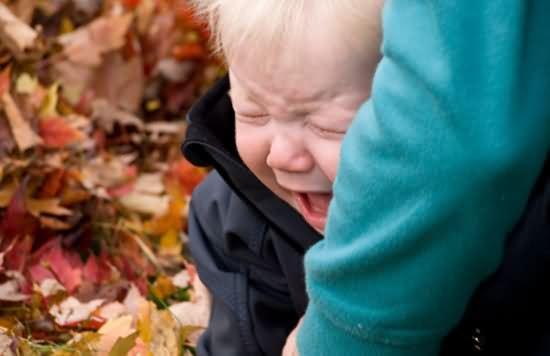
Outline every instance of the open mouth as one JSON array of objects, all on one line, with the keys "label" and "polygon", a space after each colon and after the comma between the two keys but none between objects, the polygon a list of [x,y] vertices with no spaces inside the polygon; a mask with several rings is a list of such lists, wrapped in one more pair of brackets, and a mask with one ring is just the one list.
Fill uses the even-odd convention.
[{"label": "open mouth", "polygon": [[317,230],[322,232],[325,227],[329,204],[332,197],[332,193],[295,193],[297,204],[300,212],[306,221]]}]

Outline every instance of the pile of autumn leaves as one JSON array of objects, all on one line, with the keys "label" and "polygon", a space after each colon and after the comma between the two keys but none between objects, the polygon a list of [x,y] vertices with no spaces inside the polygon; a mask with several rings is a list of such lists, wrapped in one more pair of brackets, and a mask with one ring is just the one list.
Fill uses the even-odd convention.
[{"label": "pile of autumn leaves", "polygon": [[179,145],[185,131],[184,116],[192,101],[222,73],[221,64],[207,56],[206,43],[208,34],[194,18],[184,0],[19,0],[0,2],[0,355],[192,355],[192,345],[208,317],[207,294],[185,257],[184,246],[187,210],[190,193],[205,173],[180,158]]}]

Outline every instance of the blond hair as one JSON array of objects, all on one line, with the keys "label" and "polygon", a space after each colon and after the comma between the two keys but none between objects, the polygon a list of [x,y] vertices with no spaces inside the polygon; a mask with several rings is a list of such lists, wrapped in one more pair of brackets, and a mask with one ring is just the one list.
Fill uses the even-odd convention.
[{"label": "blond hair", "polygon": [[304,40],[304,35],[310,28],[318,26],[332,32],[344,43],[360,51],[372,50],[372,45],[378,46],[378,41],[374,44],[366,43],[365,39],[372,38],[372,31],[378,38],[380,31],[380,14],[383,0],[188,0],[192,5],[199,16],[206,20],[212,32],[213,46],[215,51],[224,55],[226,60],[230,61],[237,51],[244,49],[248,52],[269,60],[269,55],[283,49],[287,50],[300,45],[300,40]]}]

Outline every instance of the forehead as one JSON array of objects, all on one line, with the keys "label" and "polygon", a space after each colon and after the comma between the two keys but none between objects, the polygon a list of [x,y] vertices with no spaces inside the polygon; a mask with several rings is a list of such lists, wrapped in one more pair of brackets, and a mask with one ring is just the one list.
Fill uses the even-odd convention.
[{"label": "forehead", "polygon": [[241,95],[267,97],[280,96],[283,101],[307,101],[327,98],[352,88],[367,86],[371,68],[362,59],[336,39],[331,39],[326,36],[309,36],[300,41],[284,46],[277,51],[273,51],[265,56],[268,60],[256,57],[247,51],[237,51],[229,61],[230,75],[232,83],[232,91],[237,92]]}]

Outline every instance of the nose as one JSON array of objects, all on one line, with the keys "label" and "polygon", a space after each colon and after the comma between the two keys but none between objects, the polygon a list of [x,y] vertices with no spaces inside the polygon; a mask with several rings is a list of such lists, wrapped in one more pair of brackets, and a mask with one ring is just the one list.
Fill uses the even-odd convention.
[{"label": "nose", "polygon": [[301,140],[292,138],[288,135],[284,134],[279,134],[274,137],[271,143],[270,150],[266,160],[267,165],[274,170],[278,170],[297,173],[310,171],[314,166],[314,160],[310,152],[304,146]]}]

